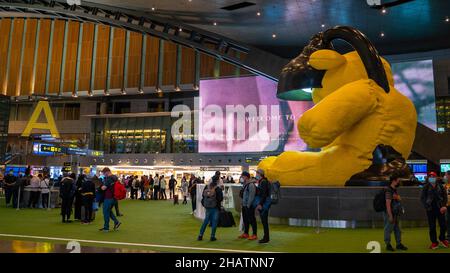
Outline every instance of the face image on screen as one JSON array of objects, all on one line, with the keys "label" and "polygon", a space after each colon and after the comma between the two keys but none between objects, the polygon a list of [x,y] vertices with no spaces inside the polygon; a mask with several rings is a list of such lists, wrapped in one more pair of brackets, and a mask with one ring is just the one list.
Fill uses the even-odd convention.
[{"label": "face image on screen", "polygon": [[421,61],[417,61],[396,63],[392,63],[392,71],[394,75],[394,80],[396,89],[409,98],[414,103],[418,116],[418,122],[436,131],[437,129],[436,120],[435,97],[434,79],[433,70],[433,64],[432,60],[425,60]]},{"label": "face image on screen", "polygon": [[[244,152],[281,152],[287,150],[304,150],[308,147],[299,136],[296,126],[297,121],[305,111],[313,106],[313,102],[295,102],[278,100],[276,97],[277,83],[261,76],[244,77],[220,79],[200,80],[199,125],[199,153]],[[243,118],[226,109],[247,109]],[[218,110],[221,114],[216,115]],[[214,109],[214,114],[210,111]]]}]

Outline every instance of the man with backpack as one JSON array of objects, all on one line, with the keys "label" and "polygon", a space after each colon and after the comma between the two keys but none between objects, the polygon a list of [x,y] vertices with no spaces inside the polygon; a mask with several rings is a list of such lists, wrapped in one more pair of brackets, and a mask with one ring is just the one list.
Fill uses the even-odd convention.
[{"label": "man with backpack", "polygon": [[261,222],[263,226],[264,234],[263,238],[258,242],[262,244],[270,242],[269,230],[268,217],[270,208],[272,203],[271,198],[271,184],[267,179],[264,174],[264,170],[258,169],[255,177],[257,181],[258,186],[256,192],[257,192],[256,197],[254,201],[255,212],[260,214]]},{"label": "man with backpack", "polygon": [[101,188],[104,192],[103,210],[104,222],[104,227],[100,229],[100,231],[109,232],[109,224],[111,218],[114,223],[114,230],[117,230],[121,224],[117,219],[112,210],[115,205],[117,201],[114,197],[114,185],[117,181],[117,177],[112,174],[109,168],[105,167],[102,171],[103,175],[105,176],[104,183]]},{"label": "man with backpack", "polygon": [[[253,202],[255,198],[256,192],[256,187],[254,181],[251,180],[250,175],[247,171],[243,171],[241,175],[240,182],[243,183],[243,186],[240,193],[240,196],[242,200],[242,215],[244,226],[244,233],[237,238],[241,239],[256,240],[257,238],[257,226],[254,207],[253,206]],[[249,237],[249,228],[251,224],[253,234]]]},{"label": "man with backpack", "polygon": [[218,179],[213,179],[210,184],[206,186],[203,192],[202,197],[201,203],[205,208],[206,212],[205,214],[205,218],[201,227],[199,235],[197,240],[200,241],[203,239],[203,236],[207,226],[210,222],[211,226],[211,234],[210,241],[215,241],[217,240],[215,236],[216,230],[218,224],[219,218],[219,212],[223,198],[223,193],[221,188],[218,184]]},{"label": "man with backpack", "polygon": [[402,244],[401,239],[401,232],[399,222],[400,217],[403,212],[403,208],[401,204],[401,200],[400,196],[397,191],[397,189],[400,185],[400,174],[394,172],[390,177],[390,183],[388,187],[384,189],[381,196],[384,196],[384,203],[385,205],[383,213],[384,223],[384,239],[386,246],[386,251],[395,251],[391,244],[391,233],[394,232],[396,243],[396,250],[407,250],[407,247]]},{"label": "man with backpack", "polygon": [[448,249],[449,244],[446,238],[446,228],[447,230],[445,215],[447,211],[447,205],[448,199],[447,192],[442,184],[437,181],[437,175],[433,172],[431,172],[427,179],[427,184],[422,188],[421,199],[422,203],[426,210],[429,226],[429,233],[430,239],[432,243],[429,249],[437,249],[439,246],[436,229],[436,219],[438,222],[440,227],[440,231],[439,240],[444,247]]}]

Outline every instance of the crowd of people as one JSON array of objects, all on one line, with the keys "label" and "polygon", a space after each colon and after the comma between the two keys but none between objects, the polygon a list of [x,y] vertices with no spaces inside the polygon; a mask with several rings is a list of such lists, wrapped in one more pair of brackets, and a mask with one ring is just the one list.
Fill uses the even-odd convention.
[{"label": "crowd of people", "polygon": [[[429,173],[421,191],[420,200],[426,212],[429,230],[429,237],[431,242],[430,249],[436,249],[441,245],[446,248],[449,248],[450,232],[450,210],[449,212],[450,201],[449,197],[450,191],[450,171],[448,171],[440,177],[434,172]],[[384,225],[384,239],[387,251],[396,251],[391,243],[391,234],[394,233],[397,250],[407,250],[407,248],[402,242],[402,234],[400,226],[400,221],[401,217],[405,212],[400,195],[397,190],[400,185],[400,179],[401,175],[395,173],[391,175],[389,186],[383,189],[384,193],[385,207],[383,211]],[[436,226],[436,221],[439,226],[439,236],[437,236]]]},{"label": "crowd of people", "polygon": [[[242,239],[257,240],[257,229],[256,216],[259,214],[264,233],[262,238],[257,242],[264,244],[270,242],[269,231],[269,226],[268,219],[270,208],[272,204],[271,195],[271,184],[265,176],[263,169],[257,169],[255,177],[251,177],[250,173],[246,171],[242,172],[239,181],[243,186],[240,192],[240,197],[242,200],[242,217],[244,228],[244,232],[237,238]],[[216,232],[222,207],[224,183],[225,179],[220,177],[220,172],[216,172],[214,176],[209,180],[203,191],[201,203],[205,209],[205,217],[200,229],[197,240],[202,241],[207,225],[211,225],[211,230],[210,241],[217,241]],[[251,224],[252,230],[252,236],[249,235],[249,228]],[[192,195],[196,196],[196,192]],[[195,179],[193,185],[195,185]]]},{"label": "crowd of people", "polygon": [[[11,171],[4,175],[0,175],[0,184],[3,189],[5,196],[6,207],[18,208],[25,192],[30,192],[25,206],[29,208],[41,208],[48,209],[51,205],[51,192],[58,191],[61,203],[61,218],[63,223],[72,223],[71,217],[83,224],[90,224],[95,218],[95,212],[102,208],[104,224],[100,230],[104,232],[110,231],[110,220],[114,224],[113,229],[117,230],[121,224],[117,217],[123,216],[119,209],[119,199],[115,194],[115,184],[121,184],[126,192],[125,198],[144,200],[164,200],[171,199],[178,201],[178,192],[182,194],[183,204],[187,205],[189,196],[192,207],[192,214],[197,210],[197,196],[202,196],[200,202],[205,209],[205,217],[200,229],[197,239],[202,241],[208,224],[211,228],[210,241],[217,240],[216,233],[218,224],[223,210],[224,188],[224,183],[235,183],[232,178],[223,176],[218,172],[206,182],[204,177],[198,177],[194,174],[182,177],[179,184],[172,174],[168,179],[163,175],[124,176],[118,177],[112,174],[110,168],[104,168],[99,176],[88,177],[83,174],[77,176],[73,173],[66,173],[57,180],[51,180],[46,172],[32,175],[29,168],[22,174],[16,175]],[[239,182],[242,186],[239,195],[241,199],[242,234],[238,235],[238,239],[258,240],[256,216],[259,216],[263,229],[263,235],[258,243],[266,243],[270,242],[268,217],[272,202],[272,184],[265,176],[263,170],[258,169],[254,178],[246,171],[242,172]],[[427,216],[429,229],[430,249],[437,249],[441,244],[444,248],[449,248],[450,230],[450,183],[450,171],[446,171],[441,178],[435,172],[430,172],[422,188],[420,198]],[[389,185],[381,192],[383,199],[384,238],[387,251],[404,250],[408,249],[402,242],[402,234],[400,226],[401,217],[405,212],[400,195],[397,190],[401,183],[400,175],[394,172],[390,178]],[[197,184],[206,184],[201,195],[197,193]],[[391,245],[391,233],[394,233],[396,248]],[[439,234],[436,232],[439,225]]]}]

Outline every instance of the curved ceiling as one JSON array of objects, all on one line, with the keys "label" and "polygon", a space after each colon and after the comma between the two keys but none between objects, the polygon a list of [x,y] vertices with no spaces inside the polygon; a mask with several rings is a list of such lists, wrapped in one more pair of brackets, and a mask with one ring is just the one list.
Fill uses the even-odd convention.
[{"label": "curved ceiling", "polygon": [[397,6],[388,8],[386,14],[369,6],[366,0],[245,0],[256,4],[241,9],[230,11],[220,8],[242,2],[243,0],[99,0],[90,0],[90,2],[143,11],[195,26],[272,52],[283,57],[291,57],[297,55],[301,47],[307,43],[312,35],[328,27],[339,25],[348,25],[358,28],[372,40],[382,54],[394,54],[429,50],[450,47],[450,22],[445,22],[450,14],[450,1],[434,0],[416,0]]}]

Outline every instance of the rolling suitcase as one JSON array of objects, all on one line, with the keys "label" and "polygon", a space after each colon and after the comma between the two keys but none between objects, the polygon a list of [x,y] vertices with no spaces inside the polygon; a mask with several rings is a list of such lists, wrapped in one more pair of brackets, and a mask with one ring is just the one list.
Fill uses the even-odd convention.
[{"label": "rolling suitcase", "polygon": [[173,198],[174,202],[173,200],[174,204],[174,205],[179,204],[179,198],[178,194],[174,194]]}]

